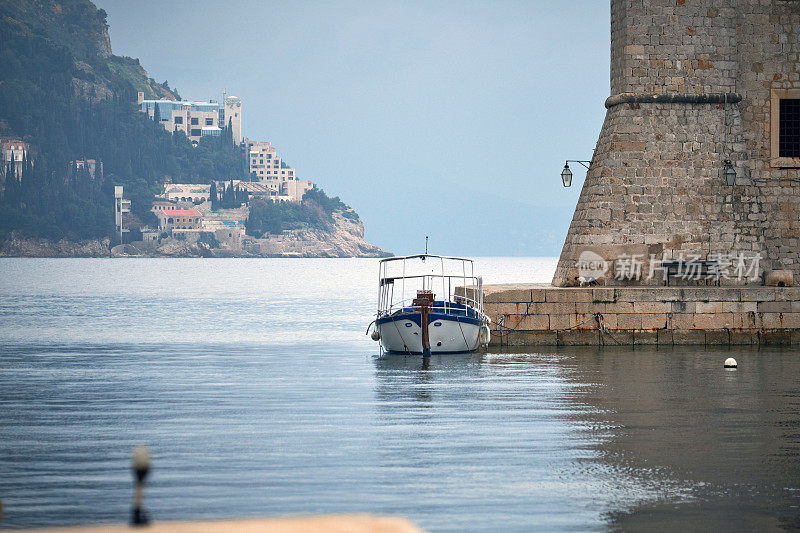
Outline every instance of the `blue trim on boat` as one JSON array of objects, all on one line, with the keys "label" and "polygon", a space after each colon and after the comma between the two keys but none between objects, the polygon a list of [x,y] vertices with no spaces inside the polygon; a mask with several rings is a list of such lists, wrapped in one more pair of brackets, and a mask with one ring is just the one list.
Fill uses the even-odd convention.
[{"label": "blue trim on boat", "polygon": [[476,349],[472,350],[443,351],[431,352],[431,354],[426,356],[423,352],[415,351],[400,351],[386,350],[385,353],[392,355],[422,355],[426,357],[444,355],[449,355],[470,353],[474,353],[478,351],[477,347]]},{"label": "blue trim on boat", "polygon": [[[430,324],[438,320],[464,323],[465,324],[471,324],[479,326],[483,324],[482,320],[474,309],[469,308],[469,316],[465,313],[446,313],[430,313],[428,316],[428,323]],[[389,315],[376,319],[376,325],[381,325],[389,322],[396,321],[400,323],[404,321],[411,321],[421,328],[421,313],[418,311],[411,311],[409,307]]]}]

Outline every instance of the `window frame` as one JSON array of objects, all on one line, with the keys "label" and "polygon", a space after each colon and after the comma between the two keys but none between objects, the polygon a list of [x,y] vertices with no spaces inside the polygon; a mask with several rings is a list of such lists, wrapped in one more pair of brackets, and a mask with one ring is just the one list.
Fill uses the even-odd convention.
[{"label": "window frame", "polygon": [[770,94],[770,166],[774,168],[800,168],[800,157],[780,157],[780,101],[783,99],[800,99],[800,89],[771,89]]}]

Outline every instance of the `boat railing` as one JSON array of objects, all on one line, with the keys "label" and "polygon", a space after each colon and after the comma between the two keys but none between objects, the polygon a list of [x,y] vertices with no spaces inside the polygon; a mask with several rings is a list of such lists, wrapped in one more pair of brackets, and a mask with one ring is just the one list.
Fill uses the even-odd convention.
[{"label": "boat railing", "polygon": [[[460,307],[463,305],[468,306],[474,310],[479,314],[483,314],[482,302],[476,300],[469,297],[468,296],[455,296],[456,301],[452,302],[444,300],[444,305],[434,305],[430,307],[430,312],[438,312],[435,310],[441,310],[447,313],[447,311],[464,309],[465,313],[468,313],[467,307]],[[413,302],[415,298],[409,298],[397,302],[393,302],[388,308],[379,310],[378,317],[390,315],[404,309],[415,309]]]}]

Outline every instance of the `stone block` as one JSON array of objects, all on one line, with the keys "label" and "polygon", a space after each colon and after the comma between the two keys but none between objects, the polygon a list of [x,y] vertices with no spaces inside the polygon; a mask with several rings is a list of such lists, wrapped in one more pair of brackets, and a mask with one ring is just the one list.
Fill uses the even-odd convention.
[{"label": "stone block", "polygon": [[493,291],[485,295],[484,302],[487,303],[498,303],[531,302],[531,289],[511,289],[509,290],[501,290]]},{"label": "stone block", "polygon": [[670,325],[671,329],[678,330],[689,330],[694,329],[694,313],[686,314],[679,313],[675,313],[670,316]]},{"label": "stone block", "polygon": [[723,306],[723,302],[696,302],[695,309],[695,313],[720,313],[724,312]]},{"label": "stone block", "polygon": [[546,302],[537,304],[537,309],[543,313],[552,314],[573,314],[577,312],[576,304],[573,302]]},{"label": "stone block", "polygon": [[629,302],[635,302],[658,301],[662,302],[669,301],[682,301],[681,289],[672,287],[644,287],[642,288],[615,288],[615,294],[618,302],[622,301]]},{"label": "stone block", "polygon": [[783,313],[782,315],[783,327],[793,329],[800,329],[800,313]]},{"label": "stone block", "polygon": [[550,330],[567,330],[570,326],[570,314],[553,314],[549,316]]},{"label": "stone block", "polygon": [[654,331],[634,331],[634,345],[658,345],[658,332]]},{"label": "stone block", "polygon": [[643,141],[617,141],[611,143],[611,151],[636,151],[641,152],[645,151],[646,147],[646,143]]},{"label": "stone block", "polygon": [[757,313],[753,312],[740,312],[738,313],[732,313],[733,317],[733,327],[738,329],[756,331],[758,327]]},{"label": "stone block", "polygon": [[634,345],[634,331],[621,331],[617,330],[601,336],[602,341],[605,346],[630,346]]},{"label": "stone block", "polygon": [[593,301],[607,303],[615,301],[615,290],[612,288],[593,288],[592,293]]},{"label": "stone block", "polygon": [[762,330],[759,336],[760,344],[767,345],[789,345],[793,344],[793,333],[789,330]]},{"label": "stone block", "polygon": [[617,314],[618,328],[620,330],[637,330],[641,329],[642,320],[640,314]]},{"label": "stone block", "polygon": [[675,302],[670,302],[671,306],[671,312],[676,313],[692,313],[696,312],[696,302],[692,301],[693,302],[681,301],[677,301]]},{"label": "stone block", "polygon": [[637,313],[666,313],[671,311],[672,307],[672,302],[664,302],[648,301],[646,302],[633,302],[634,312]]},{"label": "stone block", "polygon": [[722,330],[710,330],[705,332],[705,345],[729,345],[731,342],[730,336],[728,331]]},{"label": "stone block", "polygon": [[597,312],[606,313],[634,313],[634,302],[617,302],[615,303],[597,304],[599,311]]},{"label": "stone block", "polygon": [[695,329],[710,330],[731,328],[734,327],[733,322],[733,313],[716,313],[704,314],[696,313],[694,316],[694,325]]},{"label": "stone block", "polygon": [[758,302],[723,302],[722,312],[743,313],[753,312],[754,313],[758,310],[757,308]]},{"label": "stone block", "polygon": [[757,313],[758,326],[762,329],[782,329],[782,318],[780,313]]},{"label": "stone block", "polygon": [[610,330],[614,330],[618,328],[618,322],[617,318],[618,314],[610,313],[608,314],[602,314],[602,323],[606,328]]},{"label": "stone block", "polygon": [[775,300],[780,301],[800,301],[800,287],[787,287],[783,288],[775,288]]},{"label": "stone block", "polygon": [[502,302],[498,303],[485,303],[485,310],[486,314],[493,318],[500,315],[521,315],[526,313],[529,308],[529,304],[522,302]]},{"label": "stone block", "polygon": [[650,330],[667,329],[667,314],[663,313],[646,313],[641,315],[641,330]]},{"label": "stone block", "polygon": [[776,288],[757,287],[752,288],[743,288],[739,289],[740,301],[755,301],[759,302],[766,301],[775,301],[776,297]]},{"label": "stone block", "polygon": [[546,302],[546,289],[540,288],[535,288],[531,290],[531,302]]},{"label": "stone block", "polygon": [[764,302],[757,302],[757,312],[783,313],[792,313],[792,302],[786,301],[766,301]]},{"label": "stone block", "polygon": [[597,303],[591,302],[576,302],[574,305],[575,312],[585,314],[594,314],[603,311],[606,304]]},{"label": "stone block", "polygon": [[569,324],[570,329],[581,329],[583,330],[590,329],[597,330],[597,323],[594,314],[573,314],[569,316]]},{"label": "stone block", "polygon": [[[549,330],[549,315],[529,315],[518,317],[518,320],[513,320],[512,323],[516,323],[518,325],[512,327],[513,329],[522,331],[537,330]],[[511,326],[508,321],[507,319],[507,326]]]},{"label": "stone block", "polygon": [[589,288],[555,288],[546,290],[545,302],[591,302],[593,299],[593,289]]},{"label": "stone block", "polygon": [[600,345],[600,337],[599,332],[595,331],[577,330],[558,331],[558,345],[563,346],[575,346]]},{"label": "stone block", "polygon": [[761,312],[757,314],[759,322],[758,326],[764,329],[795,329],[800,328],[800,313],[787,313]]},{"label": "stone block", "polygon": [[496,341],[493,333],[492,337],[491,344],[497,346],[501,345],[512,346],[557,346],[558,342],[556,333],[548,331],[513,331],[506,334],[502,340]]},{"label": "stone block", "polygon": [[730,345],[757,345],[759,341],[757,332],[751,331],[730,331]]},{"label": "stone block", "polygon": [[673,343],[676,345],[705,345],[705,332],[702,330],[677,330],[673,332]]},{"label": "stone block", "polygon": [[671,330],[661,330],[657,332],[657,341],[658,345],[665,345],[665,346],[674,344],[674,338],[673,340],[674,332]]},{"label": "stone block", "polygon": [[682,300],[700,302],[713,302],[736,301],[740,301],[740,288],[715,287],[711,286],[704,286],[702,287],[685,287],[681,289],[682,296]]}]

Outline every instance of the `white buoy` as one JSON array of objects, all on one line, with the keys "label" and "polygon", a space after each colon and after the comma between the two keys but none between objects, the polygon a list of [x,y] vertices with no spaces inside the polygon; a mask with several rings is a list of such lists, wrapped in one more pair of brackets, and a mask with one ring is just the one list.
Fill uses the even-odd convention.
[{"label": "white buoy", "polygon": [[724,365],[725,368],[737,368],[737,361],[733,358],[729,358],[725,360]]}]

